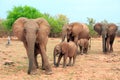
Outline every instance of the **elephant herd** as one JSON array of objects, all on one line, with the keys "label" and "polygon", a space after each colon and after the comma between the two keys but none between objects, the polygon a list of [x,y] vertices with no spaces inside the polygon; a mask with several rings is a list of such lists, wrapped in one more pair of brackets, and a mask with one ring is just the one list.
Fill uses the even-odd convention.
[{"label": "elephant herd", "polygon": [[[47,75],[48,74],[52,74],[52,69],[49,63],[48,58],[46,52],[46,47],[48,40],[48,36],[50,32],[50,26],[48,22],[43,18],[32,19],[28,19],[24,17],[20,17],[14,22],[13,27],[13,32],[16,37],[18,37],[18,39],[22,41],[26,50],[29,62],[28,73],[29,74],[36,74],[38,66],[37,57],[38,54],[42,55],[41,56],[42,65],[42,69],[44,69]],[[61,59],[63,56],[63,67],[66,67],[66,65],[71,66],[75,64],[76,54],[77,56],[77,52],[78,46],[80,49],[80,53],[87,53],[88,47],[90,44],[89,42],[91,39],[89,28],[88,29],[87,25],[77,22],[72,22],[74,23],[67,24],[63,26],[62,31],[62,41],[54,47],[54,54],[53,52],[54,60],[54,64],[57,68],[58,67]],[[100,35],[102,35],[103,47],[103,52],[111,52],[113,51],[113,47],[112,46],[115,38],[116,30],[117,32],[117,27],[116,25],[112,23],[108,24],[96,23],[94,26],[94,30]],[[68,56],[69,58],[69,62],[70,63],[66,64],[66,60]],[[58,54],[58,60],[56,63],[56,57]],[[66,41],[65,42],[65,37],[68,40]],[[71,63],[71,61],[73,58],[73,63]]]}]

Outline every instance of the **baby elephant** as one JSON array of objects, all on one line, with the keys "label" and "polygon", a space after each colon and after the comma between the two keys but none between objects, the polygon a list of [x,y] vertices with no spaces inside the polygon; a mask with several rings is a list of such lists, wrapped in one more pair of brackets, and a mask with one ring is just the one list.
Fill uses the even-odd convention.
[{"label": "baby elephant", "polygon": [[[69,61],[68,66],[72,66],[76,63],[75,62],[77,51],[77,47],[75,43],[71,41],[69,42],[62,42],[59,44],[55,46],[53,55],[54,57],[54,64],[57,68],[59,65],[60,61],[63,55],[63,67],[66,67],[66,63],[67,57],[69,57]],[[58,54],[58,60],[56,64],[56,57]],[[73,57],[73,64],[71,64],[71,60]]]},{"label": "baby elephant", "polygon": [[89,43],[88,39],[81,39],[79,40],[78,40],[77,44],[80,48],[80,52],[81,54],[83,50],[83,53],[87,53],[88,49]]}]

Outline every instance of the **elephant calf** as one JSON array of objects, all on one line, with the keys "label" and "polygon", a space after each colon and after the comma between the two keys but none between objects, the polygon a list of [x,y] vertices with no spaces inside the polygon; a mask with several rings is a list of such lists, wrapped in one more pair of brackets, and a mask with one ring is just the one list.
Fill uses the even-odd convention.
[{"label": "elephant calf", "polygon": [[[71,41],[69,42],[61,42],[60,44],[56,45],[54,49],[54,54],[53,52],[54,56],[54,64],[57,68],[59,65],[60,61],[63,55],[63,67],[66,67],[66,61],[67,57],[69,57],[69,61],[68,66],[71,66],[75,64],[75,62],[77,51],[77,47],[75,43]],[[58,58],[57,64],[56,61],[56,56],[59,55]],[[71,64],[71,60],[73,57],[73,64]]]},{"label": "elephant calf", "polygon": [[79,40],[78,40],[77,44],[80,48],[80,52],[81,54],[83,50],[83,53],[87,53],[88,49],[89,43],[88,39],[81,39]]}]

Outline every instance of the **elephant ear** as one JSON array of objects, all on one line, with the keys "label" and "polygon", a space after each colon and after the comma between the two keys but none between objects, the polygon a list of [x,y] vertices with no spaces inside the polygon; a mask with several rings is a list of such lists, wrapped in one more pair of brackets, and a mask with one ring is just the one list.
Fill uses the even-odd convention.
[{"label": "elephant ear", "polygon": [[27,20],[27,18],[26,18],[23,17],[19,18],[13,23],[12,28],[14,34],[19,40],[23,41],[23,37],[24,33],[23,35],[24,28],[24,24]]},{"label": "elephant ear", "polygon": [[63,54],[69,53],[68,52],[69,44],[67,42],[63,42],[61,45],[61,49]]},{"label": "elephant ear", "polygon": [[36,21],[34,22],[37,22],[39,26],[39,34],[41,32],[42,34],[42,32],[48,35],[49,35],[50,31],[50,26],[48,22],[46,22],[48,21],[43,18],[38,18],[34,20]]},{"label": "elephant ear", "polygon": [[115,34],[118,29],[118,28],[114,23],[110,23],[109,25],[108,23],[108,34],[110,35]]},{"label": "elephant ear", "polygon": [[96,23],[94,26],[94,29],[100,36],[102,32],[102,24],[100,23]]}]

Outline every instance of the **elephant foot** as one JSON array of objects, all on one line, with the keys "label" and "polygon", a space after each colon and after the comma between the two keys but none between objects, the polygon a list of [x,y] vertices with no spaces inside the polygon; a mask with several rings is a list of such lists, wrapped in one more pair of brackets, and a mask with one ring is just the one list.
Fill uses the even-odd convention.
[{"label": "elephant foot", "polygon": [[111,53],[114,51],[112,50],[108,51]]},{"label": "elephant foot", "polygon": [[67,66],[71,66],[71,64],[67,64]]},{"label": "elephant foot", "polygon": [[54,67],[55,66],[58,64],[54,63]]},{"label": "elephant foot", "polygon": [[83,53],[80,53],[80,55],[83,55]]},{"label": "elephant foot", "polygon": [[83,52],[83,53],[88,54],[87,52]]},{"label": "elephant foot", "polygon": [[59,64],[54,65],[57,67],[59,67]]},{"label": "elephant foot", "polygon": [[28,72],[28,74],[33,75],[35,75],[39,72],[36,70],[32,70],[34,71]]},{"label": "elephant foot", "polygon": [[73,66],[74,66],[74,64],[70,65]]},{"label": "elephant foot", "polygon": [[46,71],[45,73],[46,75],[50,75],[54,73],[51,71]]},{"label": "elephant foot", "polygon": [[66,65],[63,65],[63,68],[66,68]]},{"label": "elephant foot", "polygon": [[45,70],[45,67],[40,68],[43,70]]}]

